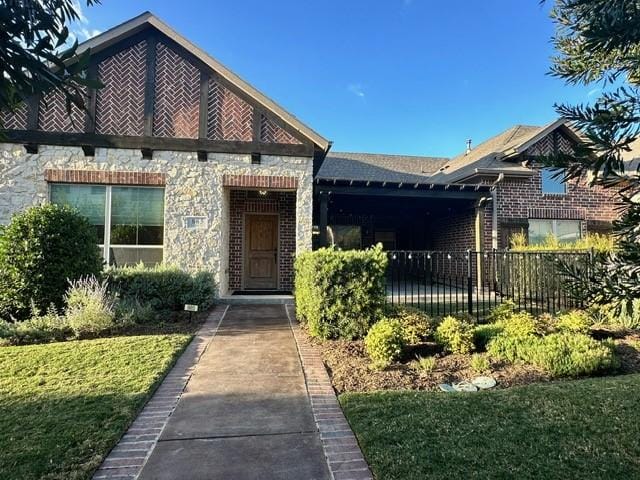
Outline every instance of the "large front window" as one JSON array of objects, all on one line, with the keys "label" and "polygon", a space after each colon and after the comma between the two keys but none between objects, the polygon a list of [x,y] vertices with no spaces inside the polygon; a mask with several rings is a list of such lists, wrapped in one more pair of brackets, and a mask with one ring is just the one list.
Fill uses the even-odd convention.
[{"label": "large front window", "polygon": [[52,203],[69,205],[75,208],[95,226],[105,260],[109,265],[127,265],[141,262],[149,265],[161,263],[163,256],[164,216],[164,188],[142,187],[60,184],[50,184],[50,199]]},{"label": "large front window", "polygon": [[580,228],[580,221],[576,220],[564,220],[542,219],[529,219],[529,245],[538,245],[544,243],[548,236],[552,236],[558,239],[559,243],[570,243],[579,239],[581,235]]}]

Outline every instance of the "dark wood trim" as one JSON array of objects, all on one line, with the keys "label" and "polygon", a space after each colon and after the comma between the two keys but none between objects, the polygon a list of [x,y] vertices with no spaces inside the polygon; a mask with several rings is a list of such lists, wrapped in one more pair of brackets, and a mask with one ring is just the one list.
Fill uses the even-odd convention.
[{"label": "dark wood trim", "polygon": [[[424,185],[420,188],[416,188],[411,184],[407,184],[406,188],[400,188],[396,186],[382,187],[369,187],[316,185],[314,188],[318,194],[325,193],[347,195],[374,196],[403,197],[424,198],[439,198],[469,200],[477,200],[482,197],[488,195],[487,191],[477,191],[473,189],[465,190],[461,190],[441,188],[430,188],[429,185]],[[444,187],[444,185],[439,185],[439,187]]]},{"label": "dark wood trim", "polygon": [[156,52],[157,36],[152,34],[148,36],[147,40],[146,63],[146,73],[144,105],[144,136],[150,136],[153,134],[153,117],[155,94],[156,60]]},{"label": "dark wood trim", "polygon": [[[88,89],[87,108],[85,114],[85,121],[84,132],[91,133],[95,132],[96,126],[96,113],[97,91],[95,88]],[[98,61],[93,57],[91,57],[89,63],[87,74],[90,79],[97,79],[98,75]]]},{"label": "dark wood trim", "polygon": [[77,146],[87,145],[97,147],[133,149],[140,149],[195,152],[199,151],[223,153],[249,154],[258,153],[265,155],[300,156],[312,157],[313,153],[313,147],[309,145],[280,144],[255,142],[231,141],[143,136],[144,137],[95,134],[86,133],[48,132],[35,130],[0,130],[5,135],[7,143],[46,145]]},{"label": "dark wood trim", "polygon": [[319,243],[321,247],[326,247],[328,244],[327,232],[328,216],[328,192],[323,192],[318,196],[320,197],[319,208],[319,221],[318,225],[319,231]]},{"label": "dark wood trim", "polygon": [[200,86],[199,109],[199,138],[203,139],[207,138],[208,104],[209,76],[208,70],[200,70]]},{"label": "dark wood trim", "polygon": [[259,142],[261,135],[261,122],[262,110],[254,105],[253,107],[252,130],[252,137],[253,141]]},{"label": "dark wood trim", "polygon": [[32,130],[38,129],[39,119],[39,107],[41,98],[41,94],[34,94],[26,100],[27,112],[27,129]]}]

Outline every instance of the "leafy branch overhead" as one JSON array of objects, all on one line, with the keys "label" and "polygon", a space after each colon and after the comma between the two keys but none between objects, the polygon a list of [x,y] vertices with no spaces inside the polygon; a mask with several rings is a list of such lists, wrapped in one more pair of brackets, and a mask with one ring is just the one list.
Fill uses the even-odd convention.
[{"label": "leafy branch overhead", "polygon": [[[97,80],[89,78],[86,73],[89,61],[89,50],[77,55],[78,40],[68,45],[72,37],[68,27],[68,23],[79,20],[80,16],[73,0],[0,0],[0,110],[12,111],[21,103],[33,95],[56,89],[60,90],[66,98],[66,108],[70,113],[72,106],[85,109],[85,99],[81,87],[100,88],[101,84]],[[87,0],[87,6],[99,3],[99,0]]]},{"label": "leafy branch overhead", "polygon": [[614,224],[618,239],[617,251],[604,256],[589,279],[575,278],[588,299],[603,303],[613,301],[624,307],[634,298],[640,298],[640,191],[639,160],[630,161],[640,137],[640,2],[636,0],[556,0],[551,12],[557,30],[553,39],[557,54],[553,59],[551,74],[563,79],[570,84],[597,84],[602,94],[591,104],[555,105],[559,114],[570,121],[584,139],[584,143],[576,147],[573,155],[557,155],[546,160],[550,165],[564,168],[567,179],[589,176],[591,183],[613,189],[624,211],[620,220]]}]

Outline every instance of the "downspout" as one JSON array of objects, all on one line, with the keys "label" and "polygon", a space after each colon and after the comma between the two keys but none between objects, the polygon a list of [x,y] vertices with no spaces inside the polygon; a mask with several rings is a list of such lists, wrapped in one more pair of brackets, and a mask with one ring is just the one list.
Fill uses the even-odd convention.
[{"label": "downspout", "polygon": [[498,223],[497,200],[497,190],[498,184],[504,180],[504,173],[500,173],[497,179],[492,185],[491,189],[492,209],[492,231],[491,235],[492,241],[492,250],[498,250]]}]

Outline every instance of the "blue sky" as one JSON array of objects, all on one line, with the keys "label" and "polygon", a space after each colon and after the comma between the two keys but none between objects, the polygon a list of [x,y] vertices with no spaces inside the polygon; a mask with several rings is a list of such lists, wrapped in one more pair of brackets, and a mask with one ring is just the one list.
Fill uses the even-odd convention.
[{"label": "blue sky", "polygon": [[555,119],[554,102],[586,102],[595,91],[588,87],[571,87],[547,74],[553,50],[550,40],[554,29],[548,13],[551,1],[541,7],[538,0],[270,0],[193,1],[103,0],[101,5],[82,9],[85,19],[74,28],[80,39],[105,30],[148,9],[335,144],[333,150],[444,156],[452,156],[463,151],[468,137],[476,144],[515,124],[545,124]]}]

